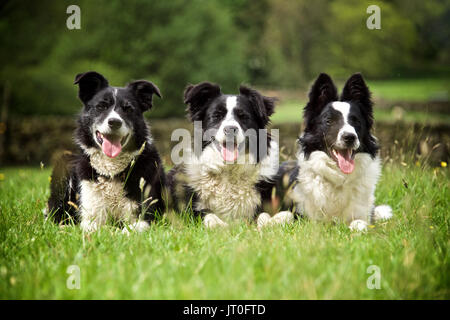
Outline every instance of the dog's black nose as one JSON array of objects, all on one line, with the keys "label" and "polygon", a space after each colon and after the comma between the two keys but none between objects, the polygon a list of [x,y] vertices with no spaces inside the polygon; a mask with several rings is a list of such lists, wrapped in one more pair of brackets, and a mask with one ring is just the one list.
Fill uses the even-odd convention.
[{"label": "dog's black nose", "polygon": [[345,143],[349,145],[349,144],[353,144],[354,143],[356,139],[356,135],[352,133],[345,132],[344,134],[343,132],[342,138]]},{"label": "dog's black nose", "polygon": [[236,136],[236,135],[238,131],[238,130],[237,126],[225,126],[223,130],[224,130],[225,135],[230,137],[235,136]]},{"label": "dog's black nose", "polygon": [[115,130],[120,128],[122,125],[122,121],[119,119],[115,118],[111,118],[108,120],[108,124],[110,128]]}]

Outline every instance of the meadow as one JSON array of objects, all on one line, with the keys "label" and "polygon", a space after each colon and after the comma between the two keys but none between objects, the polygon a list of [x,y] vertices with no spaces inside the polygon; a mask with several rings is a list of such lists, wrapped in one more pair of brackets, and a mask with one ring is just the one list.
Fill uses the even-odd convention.
[{"label": "meadow", "polygon": [[[446,299],[450,298],[449,255],[449,175],[447,167],[435,168],[386,164],[376,194],[377,202],[391,205],[395,214],[391,220],[371,226],[366,234],[353,233],[343,224],[325,224],[304,220],[297,221],[293,225],[272,227],[258,232],[254,225],[240,224],[224,230],[205,230],[197,220],[178,218],[171,213],[152,226],[148,232],[126,236],[114,227],[105,227],[95,234],[83,234],[78,226],[60,227],[43,219],[42,211],[49,193],[50,169],[28,168],[15,168],[3,169],[0,178],[0,239],[0,299]],[[78,266],[80,271],[80,289],[69,289],[66,284],[72,264]],[[380,289],[370,289],[366,283],[373,272],[371,265],[380,268]]]}]

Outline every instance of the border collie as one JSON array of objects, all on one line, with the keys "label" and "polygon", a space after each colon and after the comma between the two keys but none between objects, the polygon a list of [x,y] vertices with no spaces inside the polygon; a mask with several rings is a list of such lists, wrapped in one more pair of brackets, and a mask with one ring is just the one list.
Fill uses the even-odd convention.
[{"label": "border collie", "polygon": [[[377,181],[381,173],[381,163],[378,155],[379,147],[376,139],[371,133],[373,123],[372,104],[369,90],[365,83],[361,74],[356,73],[347,80],[340,98],[338,98],[337,90],[331,78],[322,72],[314,83],[309,94],[309,101],[304,110],[305,130],[299,140],[300,148],[296,165],[288,162],[282,163],[278,177],[278,185],[288,185],[286,197],[292,204],[295,212],[315,220],[330,220],[339,219],[349,224],[352,230],[365,230],[369,222],[379,219],[389,219],[392,215],[392,209],[386,205],[374,207],[374,194]],[[259,224],[270,222],[270,216],[261,216]]]},{"label": "border collie", "polygon": [[81,148],[81,153],[77,155],[66,153],[57,163],[52,174],[51,193],[48,203],[48,213],[57,223],[65,223],[71,220],[78,222],[84,231],[91,232],[110,221],[125,225],[124,232],[131,230],[142,231],[147,229],[156,212],[162,214],[165,206],[162,197],[162,188],[165,182],[164,170],[158,153],[153,144],[148,125],[144,119],[143,113],[151,108],[153,94],[161,97],[160,91],[153,83],[143,80],[132,82],[125,87],[111,87],[101,74],[92,71],[76,75],[75,82],[79,87],[79,97],[84,107],[78,119],[78,124],[75,134],[75,142]]},{"label": "border collie", "polygon": [[[172,169],[168,175],[168,184],[177,210],[181,211],[191,204],[194,214],[203,216],[203,222],[206,227],[225,226],[232,221],[252,221],[261,210],[265,201],[270,195],[271,180],[277,173],[279,164],[278,143],[268,133],[266,127],[274,110],[274,99],[262,95],[257,91],[244,86],[240,87],[238,95],[223,94],[219,86],[208,82],[204,82],[196,85],[189,85],[184,92],[184,103],[188,105],[187,110],[189,118],[194,124],[194,130],[201,131],[202,142],[198,152],[190,150],[188,160]],[[197,128],[201,124],[201,130]]]}]

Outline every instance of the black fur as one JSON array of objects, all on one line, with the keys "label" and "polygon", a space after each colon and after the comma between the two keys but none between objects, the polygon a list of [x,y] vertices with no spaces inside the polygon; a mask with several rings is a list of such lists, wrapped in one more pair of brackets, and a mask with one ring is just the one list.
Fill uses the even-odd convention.
[{"label": "black fur", "polygon": [[[96,181],[102,174],[91,166],[90,156],[84,151],[90,148],[102,149],[95,140],[95,135],[92,131],[94,122],[103,120],[111,110],[115,111],[131,129],[132,133],[128,144],[123,148],[122,152],[135,152],[142,149],[140,154],[136,156],[134,166],[130,162],[124,170],[110,178],[123,183],[126,196],[141,205],[141,197],[142,193],[139,187],[140,178],[144,178],[146,182],[144,188],[151,187],[149,195],[154,203],[146,208],[143,218],[148,221],[152,220],[156,212],[163,214],[165,206],[162,194],[165,183],[165,175],[160,157],[154,145],[149,142],[149,131],[142,113],[152,108],[152,95],[162,96],[157,86],[150,82],[143,80],[132,82],[125,88],[114,88],[109,86],[107,81],[101,74],[92,71],[76,75],[75,84],[79,85],[79,97],[84,106],[78,118],[74,138],[81,151],[77,154],[65,154],[58,160],[52,173],[51,188],[51,193],[48,203],[48,212],[55,222],[62,223],[70,221],[79,222],[80,194],[80,182],[84,180]],[[113,90],[117,90],[117,96],[113,97]]]},{"label": "black fur", "polygon": [[[373,158],[377,155],[379,148],[377,141],[371,134],[373,123],[373,104],[371,98],[370,92],[361,74],[357,72],[348,79],[339,99],[336,87],[333,82],[330,76],[322,72],[315,81],[312,86],[309,93],[309,100],[304,109],[304,122],[305,128],[303,133],[299,140],[299,147],[307,159],[313,151],[325,151],[331,158],[331,152],[330,147],[334,144],[337,134],[343,123],[342,114],[331,107],[332,102],[337,101],[347,102],[350,104],[349,123],[354,127],[360,142],[360,146],[354,153],[368,153]],[[279,197],[282,210],[290,210],[294,213],[293,204],[289,199],[285,200],[284,197],[288,189],[292,189],[297,182],[297,176],[300,169],[296,162],[292,161],[286,161],[281,164],[279,171],[275,180],[276,194]]]},{"label": "black fur", "polygon": [[[265,129],[269,123],[269,118],[273,114],[275,105],[275,99],[270,97],[265,97],[255,90],[242,85],[239,89],[239,95],[237,95],[237,106],[233,112],[233,116],[244,132],[250,129],[255,129],[256,135],[257,146],[256,150],[250,150],[257,162],[262,161],[267,155],[271,141],[271,137]],[[219,129],[222,122],[227,114],[226,99],[231,96],[222,93],[219,85],[208,82],[203,82],[196,85],[188,85],[185,90],[184,95],[184,103],[187,104],[187,113],[189,118],[192,122],[197,121],[201,121],[202,125],[202,136],[206,131]],[[195,203],[199,201],[199,197],[189,185],[189,177],[185,176],[183,164],[175,167],[168,173],[168,184],[173,201],[173,205],[176,210],[181,211],[191,203],[195,213],[202,215],[204,212],[195,212]],[[264,181],[255,184],[255,189],[259,191],[263,197],[269,197],[272,189],[272,184]],[[202,151],[214,141],[213,135],[202,142]],[[259,130],[264,130],[268,139],[262,139]],[[246,141],[248,146],[249,136]]]},{"label": "black fur", "polygon": [[313,85],[309,94],[309,101],[304,110],[304,117],[305,129],[303,134],[299,139],[300,146],[307,158],[314,151],[319,150],[324,151],[330,154],[329,146],[333,143],[336,135],[336,131],[341,125],[340,113],[331,107],[331,103],[335,101],[340,101],[347,102],[351,105],[349,117],[349,124],[355,128],[361,144],[356,153],[362,152],[370,154],[374,158],[378,152],[379,147],[371,132],[373,124],[373,116],[372,103],[369,90],[364,81],[361,74],[357,73],[353,75],[347,80],[340,98],[338,99],[336,87],[330,77],[327,74],[321,73]]},{"label": "black fur", "polygon": [[[203,82],[196,85],[190,85],[185,89],[184,98],[184,102],[188,105],[187,110],[191,122],[198,121],[202,121],[202,136],[206,130],[218,129],[227,112],[225,105],[226,100],[230,95],[223,94],[219,86],[209,82]],[[236,118],[243,130],[254,129],[257,133],[256,139],[257,143],[257,148],[254,155],[258,162],[261,161],[260,156],[266,154],[271,141],[269,133],[265,144],[262,144],[258,130],[265,129],[269,122],[269,117],[273,114],[275,105],[275,99],[270,97],[265,97],[255,90],[244,86],[240,86],[238,98],[238,107],[235,111]],[[202,150],[211,143],[210,139],[202,142]]]}]

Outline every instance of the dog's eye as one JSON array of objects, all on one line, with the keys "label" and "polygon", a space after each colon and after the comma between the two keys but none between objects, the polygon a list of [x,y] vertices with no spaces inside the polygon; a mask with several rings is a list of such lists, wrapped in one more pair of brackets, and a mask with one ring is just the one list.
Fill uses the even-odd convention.
[{"label": "dog's eye", "polygon": [[360,122],[358,118],[354,116],[351,116],[349,120],[351,120],[349,121],[355,125],[360,125]]},{"label": "dog's eye", "polygon": [[131,112],[133,110],[133,106],[131,104],[127,103],[123,105],[122,108],[125,112]]},{"label": "dog's eye", "polygon": [[221,120],[223,117],[224,116],[222,112],[215,112],[212,116],[212,120],[215,121]]},{"label": "dog's eye", "polygon": [[96,105],[96,110],[101,111],[105,111],[108,107],[109,106],[105,103],[100,103]]},{"label": "dog's eye", "polygon": [[250,118],[249,117],[244,111],[240,110],[236,110],[236,114],[238,118],[242,120],[246,120]]}]

